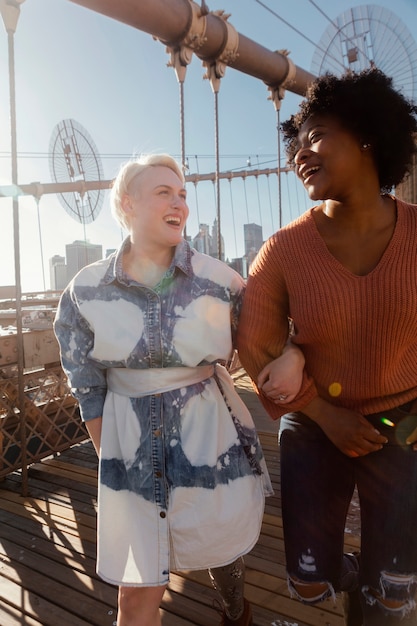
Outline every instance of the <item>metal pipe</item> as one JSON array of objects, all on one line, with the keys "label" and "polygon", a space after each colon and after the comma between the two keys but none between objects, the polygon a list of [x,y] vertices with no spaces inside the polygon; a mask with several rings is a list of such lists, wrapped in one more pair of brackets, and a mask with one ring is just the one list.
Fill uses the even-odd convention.
[{"label": "metal pipe", "polygon": [[[42,184],[37,182],[35,183],[23,184],[19,186],[13,185],[0,186],[0,198],[23,196],[33,196],[38,200],[44,195],[62,193],[77,192],[81,194],[87,191],[102,190],[110,189],[114,181],[108,179],[97,181],[79,181],[64,183],[48,183]],[[281,168],[270,168],[258,169],[250,171],[227,171],[219,173],[218,178],[230,180],[236,178],[244,178],[253,176],[268,175],[291,171],[291,167],[285,167]],[[186,181],[196,183],[206,181],[216,181],[216,172],[203,174],[197,173],[185,175]]]},{"label": "metal pipe", "polygon": [[[200,12],[199,20],[205,20],[204,37],[192,37],[190,30],[195,12],[195,3],[191,0],[116,0],[69,0],[75,3],[124,23],[154,36],[170,47],[180,46],[185,40],[197,57],[204,61],[218,59],[221,55],[227,42],[227,30],[225,26],[225,18],[212,12],[205,15]],[[226,61],[228,66],[262,80],[269,86],[283,85],[287,90],[300,95],[304,95],[308,86],[315,78],[313,74],[294,65],[287,55],[276,51],[271,51],[241,34],[238,34],[239,39],[236,57]],[[292,79],[286,83],[290,74]]]},{"label": "metal pipe", "polygon": [[[13,221],[16,306],[17,353],[18,375],[18,402],[21,446],[22,482],[22,495],[27,496],[28,481],[27,458],[26,417],[24,383],[24,350],[21,301],[22,297],[21,282],[20,249],[19,201],[17,196],[12,196]],[[11,167],[12,185],[17,187],[18,175],[16,120],[15,66],[14,37],[20,10],[19,4],[24,0],[18,0],[14,2],[2,2],[0,6],[1,13],[7,33],[8,39],[9,77],[10,111],[11,155]]]}]

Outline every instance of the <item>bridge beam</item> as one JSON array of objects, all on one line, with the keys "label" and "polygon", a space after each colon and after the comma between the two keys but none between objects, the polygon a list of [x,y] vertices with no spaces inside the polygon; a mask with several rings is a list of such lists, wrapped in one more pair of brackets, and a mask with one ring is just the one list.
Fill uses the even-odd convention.
[{"label": "bridge beam", "polygon": [[[219,58],[227,47],[228,29],[223,11],[205,12],[204,9],[191,0],[69,0],[75,3],[152,35],[171,48],[180,47],[185,42],[202,61],[214,61]],[[293,64],[285,53],[269,50],[238,32],[238,43],[235,55],[225,59],[225,64],[237,70],[264,81],[268,87],[281,87],[299,95],[304,95],[308,85],[316,78],[313,74]]]}]

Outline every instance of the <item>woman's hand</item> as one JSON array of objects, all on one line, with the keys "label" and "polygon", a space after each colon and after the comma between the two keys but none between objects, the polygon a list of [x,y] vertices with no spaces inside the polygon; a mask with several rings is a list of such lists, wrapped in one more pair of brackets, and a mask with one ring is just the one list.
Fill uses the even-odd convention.
[{"label": "woman's hand", "polygon": [[350,457],[355,457],[364,456],[372,452],[379,451],[388,440],[362,415],[354,411],[344,408],[335,406],[317,396],[308,406],[303,409],[304,413],[317,423],[329,439],[341,452]]},{"label": "woman's hand", "polygon": [[91,440],[94,446],[96,452],[99,457],[100,455],[101,440],[102,426],[102,416],[94,418],[86,422],[85,423],[88,432]]},{"label": "woman's hand", "polygon": [[372,452],[380,450],[387,441],[387,438],[380,433],[365,417],[358,413],[343,408],[337,407],[334,412],[332,418],[328,421],[323,429],[328,438],[347,456],[354,457],[364,456]]},{"label": "woman's hand", "polygon": [[269,399],[276,403],[283,404],[291,402],[299,392],[302,383],[304,363],[305,361],[303,353],[295,345],[288,343],[285,347],[281,356],[267,364],[258,376],[257,385],[259,390]]}]

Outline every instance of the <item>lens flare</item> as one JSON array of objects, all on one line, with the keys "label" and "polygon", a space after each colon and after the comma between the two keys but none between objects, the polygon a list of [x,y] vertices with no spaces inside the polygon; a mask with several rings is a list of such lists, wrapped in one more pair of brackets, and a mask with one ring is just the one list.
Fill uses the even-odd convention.
[{"label": "lens flare", "polygon": [[339,396],[340,395],[342,391],[342,387],[340,383],[336,382],[334,382],[330,384],[328,389],[330,396],[335,397]]},{"label": "lens flare", "polygon": [[395,423],[388,419],[389,418],[383,417],[381,419],[382,424],[386,425],[387,426],[394,427],[395,425]]}]

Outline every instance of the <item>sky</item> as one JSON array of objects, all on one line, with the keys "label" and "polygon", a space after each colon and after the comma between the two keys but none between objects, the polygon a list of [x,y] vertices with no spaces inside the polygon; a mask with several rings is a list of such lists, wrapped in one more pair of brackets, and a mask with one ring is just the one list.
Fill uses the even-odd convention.
[{"label": "sky", "polygon": [[[16,129],[19,184],[52,183],[50,143],[57,125],[63,120],[72,119],[87,133],[101,163],[103,180],[113,179],[124,162],[142,153],[167,152],[180,159],[181,151],[179,85],[164,45],[150,35],[66,0],[25,0],[22,4],[16,32],[13,38],[16,99]],[[342,0],[205,0],[211,11],[222,10],[231,15],[229,21],[238,32],[270,50],[287,49],[293,62],[300,68],[315,73],[312,63],[320,56],[334,54],[330,42],[324,43],[326,31],[337,17],[360,3]],[[81,238],[103,246],[104,252],[120,245],[123,234],[111,215],[108,191],[103,191],[100,214],[92,223],[81,224],[71,217],[56,195],[43,195],[38,203],[32,196],[19,198],[19,218],[21,285],[24,293],[50,288],[49,259],[55,255],[65,256],[65,245]],[[227,67],[218,95],[220,172],[276,168],[278,142],[277,115],[263,81]],[[244,255],[243,223],[261,223],[264,240],[279,227],[278,196],[281,200],[282,224],[288,223],[312,204],[292,173],[282,175],[279,184],[276,175],[240,178],[220,182],[220,214],[226,257],[230,259]],[[184,140],[190,175],[215,172],[215,114],[213,93],[200,59],[194,55],[187,69],[184,87]],[[395,79],[409,63],[417,75],[417,49],[412,33],[417,33],[417,2],[409,0],[380,0],[374,4],[383,8],[382,20],[371,44],[387,66]],[[0,26],[0,185],[11,185],[11,139],[8,38],[5,29]],[[211,181],[187,185],[190,215],[186,234],[196,236],[200,222],[212,225],[216,215],[216,188]],[[11,198],[0,198],[0,285],[13,285],[15,281],[13,241],[14,237],[12,202]],[[281,105],[280,121],[287,119],[297,108],[302,98],[287,91]],[[409,97],[417,98],[417,85],[403,86]],[[390,27],[394,45],[390,46],[385,27]]]}]

